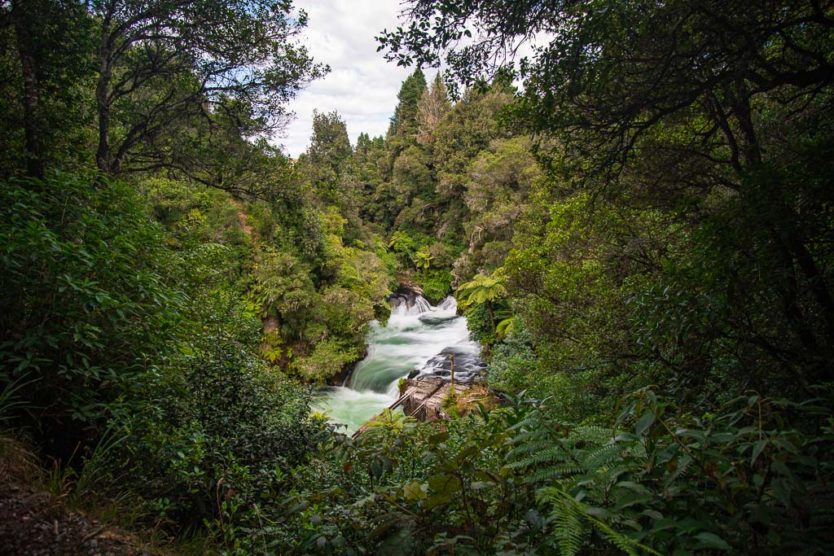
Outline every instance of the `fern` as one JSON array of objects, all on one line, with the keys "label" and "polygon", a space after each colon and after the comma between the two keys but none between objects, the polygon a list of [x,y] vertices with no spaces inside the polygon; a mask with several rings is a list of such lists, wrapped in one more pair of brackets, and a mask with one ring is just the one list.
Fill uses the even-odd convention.
[{"label": "fern", "polygon": [[518,446],[510,451],[507,455],[508,459],[517,459],[518,457],[537,452],[550,447],[554,444],[551,440],[538,438],[533,441],[527,442]]},{"label": "fern", "polygon": [[576,506],[563,499],[558,506],[558,515],[555,520],[555,525],[553,534],[557,541],[563,555],[572,556],[578,553],[582,546],[584,534],[584,529],[581,518],[581,513],[577,510]]},{"label": "fern", "polygon": [[552,531],[552,537],[558,546],[561,554],[568,555],[576,555],[582,547],[585,530],[582,521],[582,512],[576,509],[576,505],[571,503],[562,491],[554,487],[546,487],[538,491],[537,498],[539,503],[549,504],[551,508],[550,517],[554,525]]},{"label": "fern", "polygon": [[[637,502],[640,494],[629,490],[628,483],[621,480],[644,466],[646,457],[645,448],[636,441],[620,439],[618,430],[596,426],[567,426],[551,420],[542,411],[534,410],[525,415],[513,428],[514,434],[509,443],[512,447],[506,456],[506,469],[524,472],[523,483],[541,486],[536,492],[538,505],[549,507],[550,539],[560,553],[572,555],[580,552],[589,541],[588,534],[593,530],[604,540],[625,553],[653,552],[616,529],[622,525],[636,526],[635,512],[625,509]],[[618,509],[603,521],[600,516],[588,514],[589,507],[570,494],[578,492],[589,500],[607,500],[612,494],[622,507],[615,502],[611,507]]]},{"label": "fern", "polygon": [[572,464],[559,464],[545,467],[525,477],[524,480],[527,483],[548,483],[558,479],[578,474],[582,472],[582,468]]},{"label": "fern", "polygon": [[622,452],[622,446],[615,444],[609,444],[595,449],[585,454],[582,460],[582,464],[586,470],[592,470],[606,466],[618,460]]},{"label": "fern", "polygon": [[661,556],[658,552],[616,531],[601,520],[592,516],[587,516],[588,520],[592,523],[595,529],[606,539],[619,549],[631,556],[637,556],[640,551],[654,555]]},{"label": "fern", "polygon": [[677,467],[673,473],[664,480],[664,488],[668,488],[673,483],[680,478],[686,477],[693,462],[693,458],[685,454],[677,459],[676,463]]},{"label": "fern", "polygon": [[567,555],[576,555],[582,547],[586,530],[594,530],[603,538],[623,552],[635,556],[642,552],[660,556],[658,552],[617,531],[602,520],[588,513],[588,508],[568,493],[556,487],[544,487],[537,492],[537,501],[541,504],[548,504],[551,508],[549,516],[553,522],[552,538],[559,547],[561,553]]},{"label": "fern", "polygon": [[[530,439],[536,439],[540,440],[542,437],[542,430],[531,429],[520,433],[509,439],[511,444],[522,446],[526,445]],[[516,427],[511,427],[510,430],[516,430]]]},{"label": "fern", "polygon": [[525,468],[540,464],[551,462],[560,462],[565,460],[565,448],[558,444],[536,452],[530,455],[525,458],[512,463],[508,466],[512,469],[519,468]]}]

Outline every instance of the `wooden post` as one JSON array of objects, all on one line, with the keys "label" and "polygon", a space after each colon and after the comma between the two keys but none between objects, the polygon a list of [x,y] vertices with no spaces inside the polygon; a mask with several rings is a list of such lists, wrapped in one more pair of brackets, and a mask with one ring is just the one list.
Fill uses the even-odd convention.
[{"label": "wooden post", "polygon": [[454,391],[455,387],[454,373],[455,371],[455,354],[451,352],[450,357],[451,361],[450,372],[450,376],[451,390]]}]

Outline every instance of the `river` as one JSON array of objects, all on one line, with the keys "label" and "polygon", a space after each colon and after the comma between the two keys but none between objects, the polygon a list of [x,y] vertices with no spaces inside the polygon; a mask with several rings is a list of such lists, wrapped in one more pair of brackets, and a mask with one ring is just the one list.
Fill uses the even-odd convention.
[{"label": "river", "polygon": [[[356,367],[344,386],[324,388],[313,403],[314,409],[327,413],[331,422],[346,426],[340,431],[350,434],[398,398],[398,381],[417,368],[424,374],[442,374],[445,355],[453,350],[461,364],[469,360],[478,362],[479,345],[470,338],[466,318],[456,314],[456,301],[450,296],[437,306],[432,306],[420,295],[410,303],[402,303],[392,308],[392,313],[385,327],[376,321],[371,322],[367,338],[368,354]],[[480,363],[473,363],[473,368],[478,367]]]}]

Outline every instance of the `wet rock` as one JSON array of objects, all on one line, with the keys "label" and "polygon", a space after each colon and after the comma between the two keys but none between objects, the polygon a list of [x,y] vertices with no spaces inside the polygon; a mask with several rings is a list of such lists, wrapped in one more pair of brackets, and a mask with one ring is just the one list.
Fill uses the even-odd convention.
[{"label": "wet rock", "polygon": [[431,310],[431,306],[423,296],[423,290],[416,285],[406,284],[400,284],[395,292],[391,294],[388,299],[393,313],[405,314],[409,315],[425,313]]},{"label": "wet rock", "polygon": [[432,377],[440,378],[451,381],[452,368],[454,364],[454,378],[456,383],[469,384],[482,381],[486,370],[486,366],[477,353],[459,347],[455,346],[446,348],[433,357],[413,376],[409,373],[409,377],[418,379]]}]

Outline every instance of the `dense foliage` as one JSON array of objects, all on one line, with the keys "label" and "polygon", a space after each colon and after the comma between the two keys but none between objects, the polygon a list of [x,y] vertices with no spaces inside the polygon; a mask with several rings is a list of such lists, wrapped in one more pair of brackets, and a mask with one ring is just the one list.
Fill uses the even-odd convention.
[{"label": "dense foliage", "polygon": [[148,219],[137,192],[117,182],[99,190],[88,178],[59,175],[44,181],[12,179],[2,187],[2,244],[4,270],[2,280],[2,357],[3,379],[27,383],[21,394],[35,406],[34,423],[45,442],[60,444],[53,448],[68,455],[79,441],[92,441],[124,394],[144,372],[149,362],[162,358],[179,322],[178,308],[186,301],[181,291],[173,287],[167,274],[162,228]]},{"label": "dense foliage", "polygon": [[334,445],[328,462],[311,470],[312,493],[288,503],[296,518],[289,526],[305,532],[301,552],[334,553],[393,553],[528,554],[626,553],[685,554],[702,551],[770,553],[782,549],[822,554],[831,546],[832,438],[830,396],[798,403],[751,396],[730,401],[719,414],[700,417],[682,413],[647,389],[630,396],[618,418],[607,426],[577,425],[562,421],[551,406],[515,400],[502,409],[458,419],[443,428],[392,418],[369,430],[358,439]]},{"label": "dense foliage", "polygon": [[[388,57],[406,65],[445,62],[447,79],[415,69],[402,85],[386,137],[351,136],[338,112],[315,112],[309,150],[292,161],[267,141],[299,87],[326,72],[297,40],[308,19],[288,1],[15,1],[0,4],[0,125],[0,422],[71,483],[88,505],[108,500],[122,525],[162,532],[170,541],[204,536],[203,549],[225,553],[386,554],[830,553],[834,544],[834,293],[834,50],[834,6],[829,2],[409,0],[404,25],[378,38]],[[398,282],[420,286],[432,303],[454,293],[488,364],[488,383],[504,400],[500,409],[478,409],[438,425],[384,412],[357,438],[348,438],[310,409],[314,386],[339,382],[364,353],[368,322],[388,318],[386,298]]]}]

